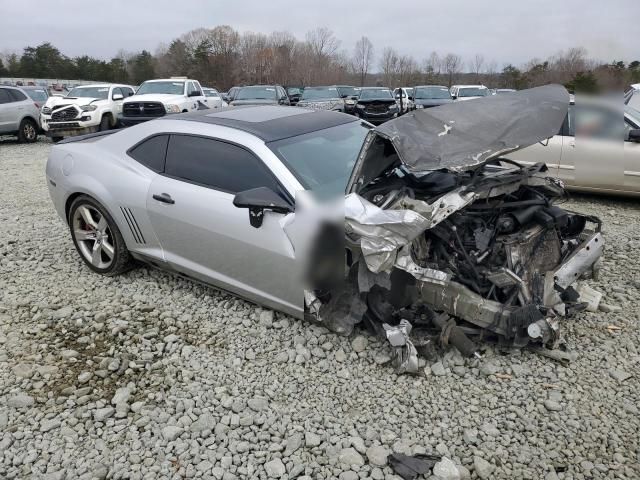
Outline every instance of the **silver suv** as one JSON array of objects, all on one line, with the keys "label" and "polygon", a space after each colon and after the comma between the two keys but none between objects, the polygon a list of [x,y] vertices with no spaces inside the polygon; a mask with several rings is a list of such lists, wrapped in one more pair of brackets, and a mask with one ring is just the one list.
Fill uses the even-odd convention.
[{"label": "silver suv", "polygon": [[40,131],[39,118],[40,114],[39,109],[31,98],[20,88],[5,86],[0,86],[0,135],[16,135],[19,141],[28,143],[35,142]]}]

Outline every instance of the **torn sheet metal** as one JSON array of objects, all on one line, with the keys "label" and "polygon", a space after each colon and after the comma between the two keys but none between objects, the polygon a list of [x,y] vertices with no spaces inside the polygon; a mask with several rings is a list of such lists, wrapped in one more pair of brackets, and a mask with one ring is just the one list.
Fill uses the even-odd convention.
[{"label": "torn sheet metal", "polygon": [[368,268],[375,273],[388,270],[393,266],[398,250],[412,241],[429,226],[429,221],[418,213],[410,210],[384,210],[356,194],[349,194],[345,199],[345,211],[346,233],[360,238],[360,247]]},{"label": "torn sheet metal", "polygon": [[421,267],[414,262],[411,256],[409,246],[404,246],[398,253],[394,266],[409,273],[417,279],[419,280],[441,285],[445,285],[449,282],[451,275],[445,272],[436,269]]},{"label": "torn sheet metal", "polygon": [[569,102],[569,95],[565,88],[559,85],[548,85],[517,92],[509,95],[498,95],[470,101],[456,102],[429,109],[418,110],[385,123],[375,128],[374,132],[391,141],[401,160],[411,172],[442,169],[458,171],[477,165],[503,152],[527,147],[557,134],[566,116]]},{"label": "torn sheet metal", "polygon": [[392,326],[386,323],[382,325],[385,331],[386,336],[394,351],[394,365],[398,373],[416,373],[418,370],[418,356],[417,351],[409,336],[412,328],[411,323],[404,319],[396,326]]}]

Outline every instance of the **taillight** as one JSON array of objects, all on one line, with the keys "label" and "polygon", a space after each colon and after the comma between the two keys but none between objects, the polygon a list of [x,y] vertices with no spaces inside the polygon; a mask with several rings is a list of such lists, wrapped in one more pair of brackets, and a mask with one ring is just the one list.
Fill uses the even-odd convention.
[{"label": "taillight", "polygon": [[36,102],[34,102],[35,107],[39,109],[41,108],[39,104]]}]

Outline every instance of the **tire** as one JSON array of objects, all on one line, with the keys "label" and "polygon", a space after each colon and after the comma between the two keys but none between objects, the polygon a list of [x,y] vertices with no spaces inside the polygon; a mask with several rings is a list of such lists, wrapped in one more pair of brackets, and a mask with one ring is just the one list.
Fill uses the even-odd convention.
[{"label": "tire", "polygon": [[133,267],[133,260],[127,248],[118,226],[103,206],[91,197],[85,195],[81,195],[73,201],[69,210],[68,224],[75,247],[85,264],[94,272],[107,276],[115,276],[125,272]]},{"label": "tire", "polygon": [[20,143],[32,143],[37,141],[38,133],[38,126],[35,121],[29,118],[24,118],[20,124],[18,134],[18,139]]},{"label": "tire", "polygon": [[105,115],[102,116],[101,121],[99,127],[99,131],[105,131],[109,130],[111,126],[110,124],[110,120],[109,116],[105,114]]}]

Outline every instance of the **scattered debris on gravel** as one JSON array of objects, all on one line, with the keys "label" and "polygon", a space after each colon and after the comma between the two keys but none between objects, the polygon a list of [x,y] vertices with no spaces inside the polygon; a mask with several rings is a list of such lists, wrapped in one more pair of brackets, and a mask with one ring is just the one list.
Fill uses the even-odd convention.
[{"label": "scattered debris on gravel", "polygon": [[578,197],[562,206],[602,218],[608,245],[599,279],[589,281],[589,287],[602,294],[597,311],[583,311],[563,326],[567,349],[555,359],[526,350],[502,350],[485,346],[481,357],[463,358],[456,350],[434,351],[434,358],[420,359],[420,376],[396,375],[387,342],[360,331],[346,338],[169,274],[143,267],[116,278],[102,278],[85,267],[74,249],[68,231],[53,212],[44,181],[44,163],[51,144],[45,140],[27,146],[0,139],[0,478],[85,479],[279,478],[284,479],[400,479],[387,460],[392,453],[437,460],[427,478],[640,479],[640,328],[640,212],[637,201],[596,197]]}]

